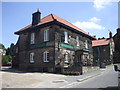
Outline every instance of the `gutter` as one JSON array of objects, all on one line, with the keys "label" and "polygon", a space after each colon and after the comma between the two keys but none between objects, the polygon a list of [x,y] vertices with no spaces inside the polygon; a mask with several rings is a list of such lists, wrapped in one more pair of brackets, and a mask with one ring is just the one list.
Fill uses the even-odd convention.
[{"label": "gutter", "polygon": [[22,31],[16,32],[14,34],[20,35],[20,34],[31,31],[34,29],[38,28],[42,28],[50,25],[56,24],[61,26],[74,32],[81,34],[81,35],[86,37],[92,40],[96,40],[96,38],[94,38],[88,35],[84,34],[84,33],[77,30],[71,27],[60,22],[55,19],[53,21],[39,25],[33,26],[26,29]]}]

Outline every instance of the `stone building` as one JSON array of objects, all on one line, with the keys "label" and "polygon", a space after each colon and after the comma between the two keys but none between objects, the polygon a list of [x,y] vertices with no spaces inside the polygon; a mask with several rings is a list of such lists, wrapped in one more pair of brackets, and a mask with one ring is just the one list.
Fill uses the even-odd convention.
[{"label": "stone building", "polygon": [[3,49],[0,49],[0,68],[2,65],[2,59],[3,53]]},{"label": "stone building", "polygon": [[94,59],[93,57],[94,61],[94,65],[102,66],[100,65],[104,63],[106,64],[104,65],[108,65],[113,63],[113,56],[114,48],[114,44],[112,36],[112,35],[111,31],[109,34],[109,38],[103,38],[98,40],[94,40],[92,41],[93,51],[93,55]]},{"label": "stone building", "polygon": [[115,44],[115,48],[113,60],[113,63],[116,64],[120,63],[120,27],[119,29],[118,27],[117,32],[113,37],[114,42]]},{"label": "stone building", "polygon": [[75,26],[69,22],[53,14],[51,14],[41,19],[41,13],[39,9],[34,13],[32,15],[32,24],[31,24],[16,32],[14,33],[20,36],[19,37],[19,38],[16,44],[16,45],[13,46],[11,50],[13,55],[13,68],[15,67],[20,69],[23,70],[33,71],[50,72],[72,73],[74,73],[81,74],[87,72],[90,67],[93,68],[93,55],[92,44],[92,40],[95,40],[96,38],[87,33]]}]

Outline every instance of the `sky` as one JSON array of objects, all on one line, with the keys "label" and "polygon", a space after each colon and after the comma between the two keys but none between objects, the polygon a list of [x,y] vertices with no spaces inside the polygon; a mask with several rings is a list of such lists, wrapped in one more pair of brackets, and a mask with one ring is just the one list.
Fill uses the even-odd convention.
[{"label": "sky", "polygon": [[[118,3],[116,2],[111,2],[111,0],[108,1],[110,2],[105,2],[105,0],[95,0],[92,2],[2,2],[2,32],[0,32],[0,36],[2,36],[2,40],[0,40],[0,43],[2,43],[4,44],[6,48],[10,46],[11,43],[17,44],[16,43],[18,39],[18,35],[15,35],[14,32],[19,30],[28,25],[32,23],[32,13],[36,12],[38,7],[39,9],[40,7],[41,14],[41,18],[42,18],[52,13],[70,22],[75,25],[81,29],[94,36],[95,34],[97,38],[104,37],[108,38],[109,32],[110,30],[113,34],[113,36],[116,32],[117,27],[118,29]],[[101,1],[103,2],[100,2]]]}]

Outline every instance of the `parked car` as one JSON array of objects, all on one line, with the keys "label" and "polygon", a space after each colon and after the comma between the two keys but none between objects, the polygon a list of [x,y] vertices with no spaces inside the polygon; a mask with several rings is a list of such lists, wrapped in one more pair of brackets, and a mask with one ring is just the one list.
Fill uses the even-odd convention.
[{"label": "parked car", "polygon": [[120,89],[120,64],[116,64],[118,65],[114,65],[114,70],[118,72],[118,86]]}]

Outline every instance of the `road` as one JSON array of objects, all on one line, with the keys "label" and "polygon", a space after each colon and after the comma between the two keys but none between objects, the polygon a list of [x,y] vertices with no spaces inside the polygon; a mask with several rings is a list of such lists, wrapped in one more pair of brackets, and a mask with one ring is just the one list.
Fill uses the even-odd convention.
[{"label": "road", "polygon": [[[64,88],[68,90],[68,88],[99,88],[114,87],[118,86],[118,72],[115,72],[113,69],[113,65],[109,66],[105,69],[99,70],[89,73],[84,74],[82,75],[74,76],[58,74],[47,73],[33,72],[24,72],[12,69],[8,67],[6,67],[2,68],[2,88]],[[80,80],[84,80],[80,82],[77,81]],[[93,76],[95,77],[90,77]],[[113,90],[115,90],[114,88]],[[91,78],[88,78],[89,77]],[[87,78],[89,79],[86,79]]]},{"label": "road", "polygon": [[118,72],[115,72],[113,69],[113,67],[111,67],[107,70],[105,71],[107,72],[105,72],[100,75],[87,80],[80,82],[78,82],[80,83],[71,87],[73,88],[108,88],[117,87],[118,85]]}]

